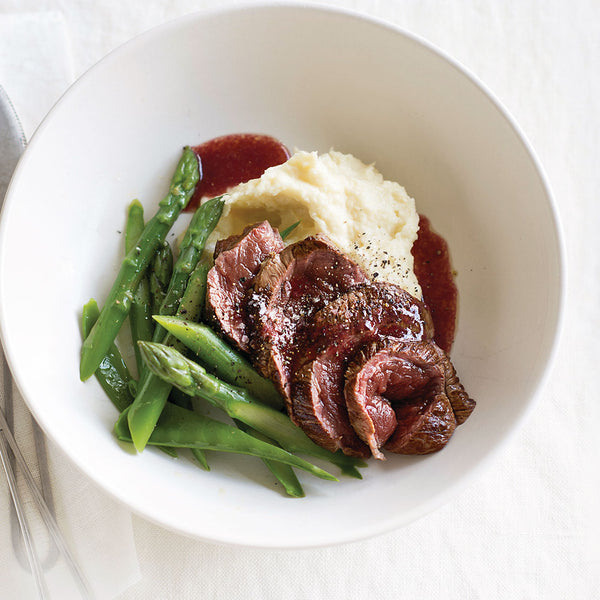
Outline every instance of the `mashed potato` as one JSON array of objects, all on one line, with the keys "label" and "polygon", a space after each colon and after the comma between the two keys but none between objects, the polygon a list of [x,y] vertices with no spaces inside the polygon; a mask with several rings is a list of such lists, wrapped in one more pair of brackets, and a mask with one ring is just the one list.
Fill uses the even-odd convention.
[{"label": "mashed potato", "polygon": [[212,247],[217,239],[240,233],[248,224],[268,219],[271,225],[282,230],[300,220],[299,225],[287,239],[286,244],[319,233],[325,234],[348,256],[364,268],[373,278],[397,284],[416,297],[421,297],[421,290],[413,271],[412,246],[418,232],[418,217],[414,201],[398,183],[386,181],[373,165],[366,165],[353,156],[333,151],[322,155],[312,152],[298,151],[284,164],[267,169],[262,177],[237,186],[228,193],[219,226],[208,242]]}]

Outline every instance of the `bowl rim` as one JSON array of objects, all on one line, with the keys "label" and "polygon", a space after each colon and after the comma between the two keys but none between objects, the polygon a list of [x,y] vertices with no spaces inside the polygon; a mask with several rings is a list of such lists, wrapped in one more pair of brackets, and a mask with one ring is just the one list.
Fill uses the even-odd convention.
[{"label": "bowl rim", "polygon": [[[523,406],[510,431],[471,468],[428,501],[392,520],[388,520],[360,535],[340,535],[335,539],[320,540],[314,543],[290,544],[261,544],[244,542],[234,536],[224,537],[218,539],[184,529],[164,520],[133,504],[114,486],[108,486],[103,479],[88,471],[80,458],[69,454],[68,459],[106,493],[133,512],[164,528],[196,539],[245,547],[256,547],[280,549],[325,547],[369,538],[404,526],[421,518],[443,505],[478,477],[515,437],[537,403],[546,385],[557,354],[564,326],[567,281],[565,241],[558,209],[547,175],[536,152],[514,117],[489,88],[470,70],[443,50],[424,38],[394,23],[358,10],[313,2],[300,2],[292,0],[255,1],[243,4],[230,3],[207,9],[195,10],[143,31],[116,47],[87,69],[67,88],[37,127],[14,172],[8,187],[0,216],[0,266],[3,261],[5,232],[9,220],[4,216],[14,201],[12,191],[25,168],[30,148],[35,146],[37,138],[40,137],[67,95],[89,77],[102,65],[116,59],[131,46],[193,21],[199,21],[216,16],[272,9],[326,13],[364,22],[386,29],[419,45],[443,60],[476,87],[501,115],[508,124],[525,150],[541,183],[551,215],[558,259],[556,299],[556,311],[551,342],[545,350],[546,356],[545,362],[535,382],[535,389]],[[0,301],[0,336],[6,360],[14,376],[14,380],[27,406],[37,420],[35,406],[31,406],[27,395],[28,384],[15,367],[17,362],[10,338],[4,337],[7,316],[3,305]],[[61,443],[39,423],[45,433],[62,450]],[[0,271],[0,291],[4,275]]]}]

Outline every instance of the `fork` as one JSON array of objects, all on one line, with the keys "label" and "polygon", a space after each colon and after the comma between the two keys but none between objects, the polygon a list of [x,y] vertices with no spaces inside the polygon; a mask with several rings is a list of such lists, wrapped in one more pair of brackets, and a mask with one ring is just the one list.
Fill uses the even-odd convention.
[{"label": "fork", "polygon": [[29,491],[57,550],[61,554],[79,589],[84,599],[92,599],[89,587],[66,543],[55,520],[38,488],[31,472],[28,467],[8,426],[4,413],[0,407],[0,461],[5,472],[10,492],[24,541],[25,550],[38,593],[40,598],[46,600],[49,596],[43,568],[36,549],[35,542],[28,524],[25,507],[17,485],[16,474],[11,464],[10,451],[24,477]]},{"label": "fork", "polygon": [[[51,513],[54,514],[54,503],[48,468],[45,440],[37,422],[29,414],[29,419],[31,423],[36,462],[38,467],[40,490]],[[9,431],[15,431],[13,412],[14,408],[12,384],[12,376],[0,348],[0,364],[2,371],[4,407],[6,424]],[[24,549],[25,542],[19,520],[14,502],[10,507],[11,539],[16,558],[23,568],[30,569],[30,564]],[[42,562],[42,566],[48,570],[56,562],[58,555],[56,546],[50,545]],[[15,465],[15,460],[11,459],[10,464],[14,471]]]}]

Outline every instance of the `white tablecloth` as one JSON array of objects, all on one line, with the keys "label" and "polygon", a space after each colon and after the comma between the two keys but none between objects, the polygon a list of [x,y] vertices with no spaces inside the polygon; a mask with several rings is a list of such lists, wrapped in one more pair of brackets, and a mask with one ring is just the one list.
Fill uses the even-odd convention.
[{"label": "white tablecloth", "polygon": [[[598,369],[595,346],[599,326],[600,280],[600,168],[600,4],[595,0],[504,0],[496,3],[477,0],[338,0],[329,4],[353,8],[391,21],[423,37],[454,56],[488,85],[517,119],[536,150],[548,174],[559,207],[567,245],[569,283],[564,334],[552,375],[533,413],[502,455],[478,480],[442,508],[403,529],[362,542],[323,549],[299,551],[254,550],[213,545],[182,537],[133,516],[133,532],[140,574],[132,567],[127,577],[115,568],[113,589],[119,600],[316,598],[321,599],[395,598],[491,599],[496,598],[590,599],[600,597],[600,455],[597,430],[600,419],[600,399],[592,379]],[[59,42],[8,46],[6,37],[0,40],[0,80],[21,116],[26,133],[30,135],[71,76],[77,77],[114,47],[153,26],[189,12],[219,5],[218,0],[102,0],[94,3],[75,0],[0,0],[0,20],[33,18],[52,23],[50,36],[61,35]],[[0,571],[0,597],[4,599],[11,575]]]}]

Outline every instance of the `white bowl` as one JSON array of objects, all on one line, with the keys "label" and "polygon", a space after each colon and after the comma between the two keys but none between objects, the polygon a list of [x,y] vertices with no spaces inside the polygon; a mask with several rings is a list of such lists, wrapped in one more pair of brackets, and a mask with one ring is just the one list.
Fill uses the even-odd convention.
[{"label": "white bowl", "polygon": [[[402,526],[445,502],[475,474],[520,425],[543,381],[556,345],[563,295],[563,253],[554,205],[542,170],[518,127],[486,89],[452,59],[422,40],[389,24],[339,10],[295,5],[267,5],[190,15],[144,34],[110,54],[81,78],[56,105],[35,134],[10,184],[1,225],[0,325],[11,368],[28,405],[45,431],[94,482],[139,514],[166,527],[207,540],[266,547],[309,547],[359,539]],[[450,244],[460,295],[460,316],[452,359],[466,387],[479,405],[443,451],[425,458],[393,456],[364,470],[364,481],[344,478],[337,484],[303,476],[305,499],[286,499],[256,459],[211,455],[212,472],[204,472],[185,459],[173,460],[151,449],[138,456],[123,450],[110,432],[117,414],[94,379],[82,384],[78,379],[80,307],[92,296],[103,302],[120,261],[126,205],[137,196],[151,214],[162,196],[182,146],[236,131],[273,134],[291,148],[326,151],[332,147],[376,164],[386,177],[402,183]]]}]

